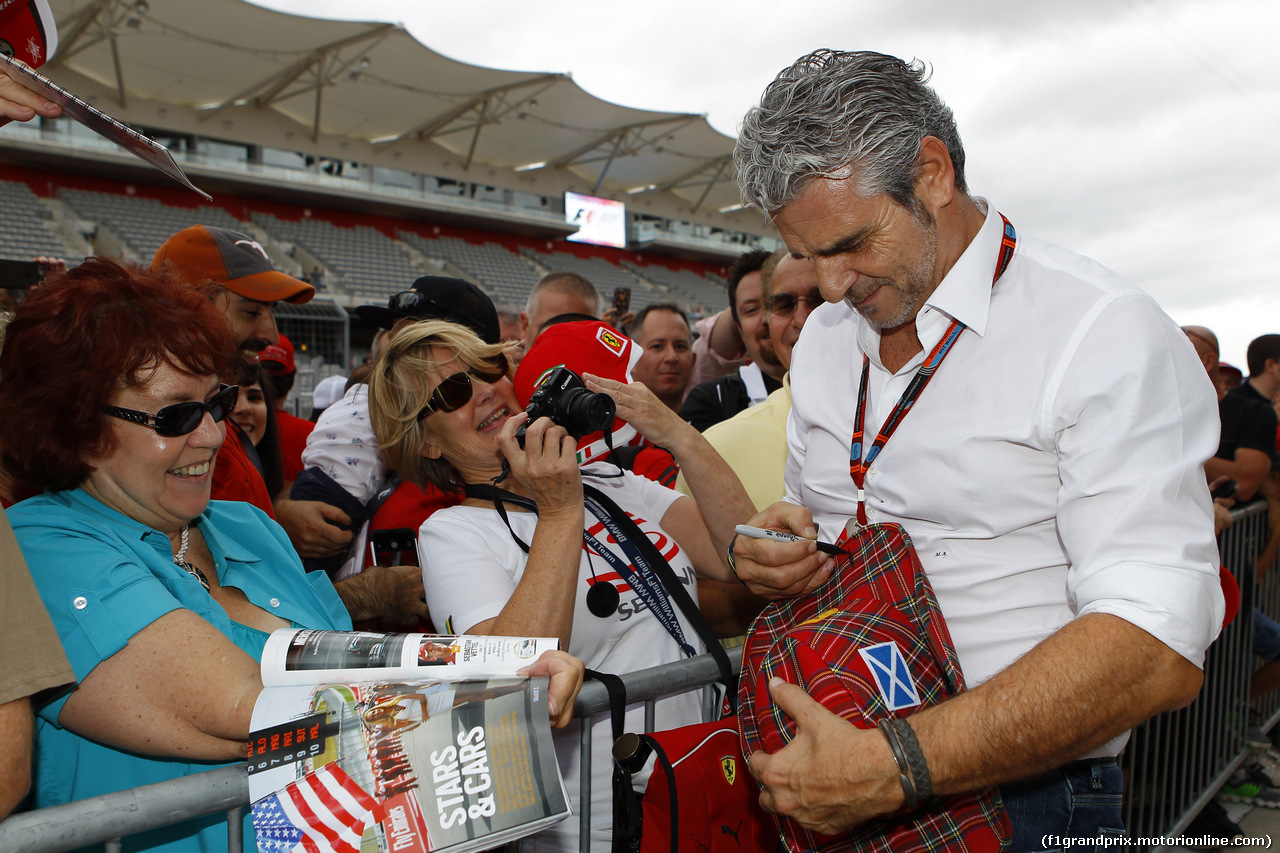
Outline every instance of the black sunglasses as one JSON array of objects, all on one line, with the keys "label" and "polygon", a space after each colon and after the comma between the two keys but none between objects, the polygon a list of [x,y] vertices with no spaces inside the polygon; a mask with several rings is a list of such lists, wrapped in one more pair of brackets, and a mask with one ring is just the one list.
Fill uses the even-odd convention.
[{"label": "black sunglasses", "polygon": [[472,398],[473,389],[471,380],[473,376],[488,384],[493,384],[508,375],[508,362],[504,353],[499,353],[491,362],[493,369],[469,368],[451,375],[440,382],[432,392],[426,404],[416,417],[419,422],[434,412],[452,412],[463,406]]},{"label": "black sunglasses", "polygon": [[806,296],[797,296],[787,293],[772,294],[769,298],[768,309],[771,313],[781,316],[789,316],[794,312],[799,302],[804,302],[811,311],[822,305],[824,301],[819,291],[815,290]]},{"label": "black sunglasses", "polygon": [[222,421],[232,412],[238,399],[239,386],[223,384],[212,399],[205,403],[192,401],[173,404],[164,407],[154,414],[114,406],[106,407],[105,414],[155,429],[156,434],[166,437],[178,437],[187,435],[199,427],[207,411],[215,423]]}]

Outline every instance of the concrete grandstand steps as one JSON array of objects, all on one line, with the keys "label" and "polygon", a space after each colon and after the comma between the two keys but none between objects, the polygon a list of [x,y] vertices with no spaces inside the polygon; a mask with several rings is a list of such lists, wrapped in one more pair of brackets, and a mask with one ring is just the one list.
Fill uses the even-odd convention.
[{"label": "concrete grandstand steps", "polygon": [[651,303],[671,301],[670,295],[654,288],[651,283],[602,257],[581,257],[577,255],[558,251],[544,252],[524,247],[521,252],[533,262],[550,272],[571,272],[584,276],[595,286],[600,295],[600,302],[602,310],[611,305],[614,288],[622,287],[631,288],[631,307],[634,312]]},{"label": "concrete grandstand steps", "polygon": [[676,270],[654,263],[642,267],[629,261],[623,261],[622,265],[635,274],[654,282],[668,290],[677,297],[675,301],[682,303],[691,312],[700,314],[715,313],[728,306],[728,297],[724,282],[709,274],[701,275],[689,270]]},{"label": "concrete grandstand steps", "polygon": [[408,289],[415,279],[434,271],[415,260],[405,246],[375,228],[367,226],[342,227],[321,219],[305,218],[294,221],[280,218],[271,213],[253,212],[252,220],[279,241],[296,245],[321,262],[326,271],[324,279],[327,288],[360,300],[381,301],[398,292]]},{"label": "concrete grandstand steps", "polygon": [[525,258],[493,240],[478,244],[452,236],[430,237],[402,230],[397,232],[400,239],[424,255],[452,265],[477,282],[497,303],[523,306],[532,286],[540,276],[538,270]]},{"label": "concrete grandstand steps", "polygon": [[243,231],[243,226],[222,208],[213,206],[183,207],[169,205],[157,199],[77,189],[64,188],[59,191],[59,198],[79,216],[105,225],[125,243],[126,254],[133,260],[148,262],[166,239],[173,234],[185,228],[201,224]]},{"label": "concrete grandstand steps", "polygon": [[40,256],[64,257],[71,264],[79,263],[84,257],[57,235],[50,220],[51,213],[31,189],[24,183],[12,181],[0,181],[0,258],[15,260],[28,260]]}]

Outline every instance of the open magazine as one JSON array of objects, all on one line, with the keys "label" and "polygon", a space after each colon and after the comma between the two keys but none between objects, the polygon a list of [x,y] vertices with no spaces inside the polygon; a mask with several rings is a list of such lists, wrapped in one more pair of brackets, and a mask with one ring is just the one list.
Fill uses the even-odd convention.
[{"label": "open magazine", "polygon": [[463,637],[283,629],[271,634],[262,657],[263,690],[252,714],[248,773],[255,830],[260,851],[331,850],[352,853],[461,853],[492,848],[540,830],[568,816],[570,810],[551,739],[546,678],[517,678],[514,673],[559,643],[549,638]]}]

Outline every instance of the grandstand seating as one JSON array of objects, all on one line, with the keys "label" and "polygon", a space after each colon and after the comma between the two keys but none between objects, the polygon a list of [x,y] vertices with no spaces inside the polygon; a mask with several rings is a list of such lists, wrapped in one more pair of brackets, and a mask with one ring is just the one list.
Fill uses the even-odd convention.
[{"label": "grandstand seating", "polygon": [[618,287],[632,288],[631,310],[637,310],[652,302],[662,302],[671,299],[668,295],[654,290],[651,284],[630,272],[600,257],[583,258],[564,252],[542,252],[524,247],[521,251],[529,258],[550,272],[572,272],[584,276],[596,287],[601,296],[601,308],[608,307],[614,289]]},{"label": "grandstand seating", "polygon": [[704,276],[687,270],[672,270],[660,265],[650,265],[641,267],[624,260],[622,265],[629,270],[670,290],[678,302],[683,302],[691,312],[704,315],[718,312],[729,306],[725,283],[709,273]]},{"label": "grandstand seating", "polygon": [[[342,304],[377,303],[406,288],[418,277],[436,272],[429,261],[443,261],[477,283],[499,304],[519,308],[525,304],[530,288],[544,273],[566,271],[583,275],[599,289],[602,309],[608,306],[614,287],[630,287],[632,311],[655,302],[675,302],[695,314],[718,311],[728,303],[723,284],[710,272],[670,268],[660,263],[641,266],[630,261],[613,262],[613,250],[584,248],[594,256],[522,246],[516,251],[512,243],[485,239],[485,233],[431,236],[397,227],[392,219],[377,228],[362,224],[340,225],[324,216],[291,218],[287,208],[267,212],[243,205],[252,222],[281,244],[302,249],[326,268],[325,289]],[[75,217],[100,223],[122,241],[129,259],[146,262],[170,235],[193,224],[206,224],[244,231],[249,228],[221,206],[179,206],[156,198],[63,186],[56,192]],[[26,259],[44,254],[67,257],[69,252],[46,223],[50,215],[29,186],[19,181],[0,181],[0,257]]]},{"label": "grandstand seating", "polygon": [[72,264],[79,263],[83,258],[70,256],[68,249],[47,225],[48,212],[33,191],[24,182],[0,181],[0,258],[15,260],[30,260],[35,257],[44,256],[64,257]]},{"label": "grandstand seating", "polygon": [[204,205],[192,208],[168,205],[156,199],[109,193],[64,188],[59,191],[59,197],[81,217],[104,224],[124,241],[132,260],[148,262],[166,239],[182,229],[201,224],[243,231],[243,226],[222,208]]},{"label": "grandstand seating", "polygon": [[526,259],[495,242],[473,243],[454,237],[445,236],[432,238],[401,230],[397,236],[406,243],[429,257],[447,261],[460,269],[475,280],[497,303],[521,307],[525,304],[529,291],[540,275]]},{"label": "grandstand seating", "polygon": [[601,293],[611,293],[615,287],[626,287],[637,288],[640,284],[634,275],[601,258],[583,258],[564,252],[542,252],[525,247],[522,252],[529,258],[551,272],[572,272],[582,275],[592,282]]},{"label": "grandstand seating", "polygon": [[327,270],[326,283],[341,285],[341,289],[357,299],[384,300],[391,295],[409,288],[413,281],[431,271],[415,263],[402,244],[369,226],[341,227],[320,219],[306,218],[295,221],[281,219],[270,213],[254,212],[251,219],[277,239],[301,247],[320,261]]}]

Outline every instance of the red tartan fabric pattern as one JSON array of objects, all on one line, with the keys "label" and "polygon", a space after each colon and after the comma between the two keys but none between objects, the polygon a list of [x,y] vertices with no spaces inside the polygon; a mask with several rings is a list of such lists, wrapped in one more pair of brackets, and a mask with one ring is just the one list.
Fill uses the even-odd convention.
[{"label": "red tartan fabric pattern", "polygon": [[[794,723],[770,701],[767,682],[775,675],[802,687],[826,707],[864,729],[889,716],[907,716],[919,708],[934,705],[964,690],[964,682],[951,639],[931,588],[905,531],[899,525],[872,525],[843,545],[851,555],[840,559],[831,581],[809,596],[770,604],[753,624],[744,648],[739,699],[743,755],[761,749],[775,753],[794,737]],[[788,851],[882,853],[996,851],[1008,844],[1012,829],[996,788],[932,799],[910,813],[896,813],[868,822],[842,837],[811,833],[789,818],[774,818]]]}]

